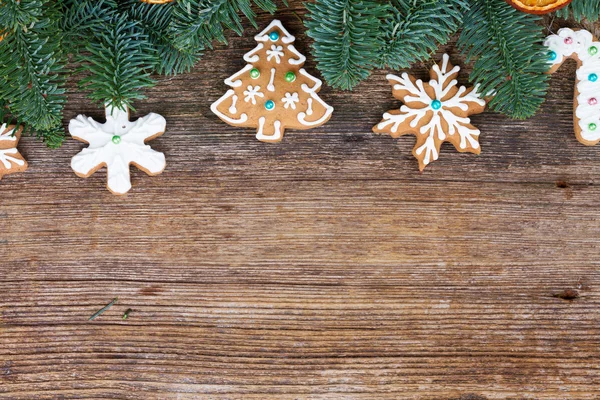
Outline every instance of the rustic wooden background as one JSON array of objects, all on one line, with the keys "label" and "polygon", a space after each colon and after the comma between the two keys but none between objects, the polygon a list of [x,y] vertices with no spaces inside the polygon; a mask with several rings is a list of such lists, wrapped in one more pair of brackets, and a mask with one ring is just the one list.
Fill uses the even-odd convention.
[{"label": "rustic wooden background", "polygon": [[[231,128],[209,112],[209,105],[227,89],[221,81],[243,67],[242,55],[255,46],[252,27],[243,38],[232,37],[229,45],[210,52],[192,73],[162,80],[137,107],[136,118],[154,110],[168,119],[168,133],[152,142],[155,148],[166,153],[168,165],[164,174],[152,178],[133,168],[133,190],[123,198],[106,191],[104,170],[85,180],[72,174],[68,161],[83,145],[71,139],[54,152],[32,138],[23,139],[20,148],[31,164],[28,172],[3,179],[0,189],[0,399],[112,398],[143,399],[498,399],[502,398],[593,399],[600,397],[600,147],[586,147],[576,142],[572,126],[573,62],[553,76],[547,102],[535,119],[517,122],[490,112],[472,118],[482,132],[483,155],[458,154],[448,144],[439,160],[420,174],[411,153],[414,137],[394,139],[369,133],[384,111],[399,106],[381,70],[351,93],[324,88],[321,96],[336,109],[329,123],[312,131],[288,132],[282,144],[268,145],[255,140],[253,131]],[[102,120],[103,111],[91,103],[72,83],[64,123],[81,112]],[[298,38],[297,49],[308,55],[310,42],[297,15],[302,9],[300,4],[277,15]],[[87,318],[116,296],[119,302],[93,322]],[[426,79],[429,64],[415,66],[414,73]],[[447,47],[455,64],[462,61],[452,46]],[[305,67],[317,74],[311,57]],[[133,310],[126,321],[121,318],[128,307]],[[261,28],[271,19],[263,15]]]}]

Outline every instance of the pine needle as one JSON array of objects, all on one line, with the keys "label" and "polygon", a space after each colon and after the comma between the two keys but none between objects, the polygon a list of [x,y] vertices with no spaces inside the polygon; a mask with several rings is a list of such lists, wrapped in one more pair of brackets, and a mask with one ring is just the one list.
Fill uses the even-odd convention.
[{"label": "pine needle", "polygon": [[92,315],[89,319],[90,322],[102,314],[113,306],[118,300],[118,298],[117,297],[112,300],[112,301],[102,308]]}]

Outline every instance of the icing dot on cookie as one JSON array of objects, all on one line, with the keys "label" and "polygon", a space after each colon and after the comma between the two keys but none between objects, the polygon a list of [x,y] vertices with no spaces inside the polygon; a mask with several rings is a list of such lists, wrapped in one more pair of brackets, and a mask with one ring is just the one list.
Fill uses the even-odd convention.
[{"label": "icing dot on cookie", "polygon": [[295,81],[296,77],[295,73],[290,71],[285,74],[285,80],[290,83]]},{"label": "icing dot on cookie", "polygon": [[591,131],[595,131],[597,128],[597,124],[595,123],[591,123],[588,125],[588,129]]},{"label": "icing dot on cookie", "polygon": [[271,41],[277,41],[279,38],[279,33],[275,31],[274,31],[269,34],[269,39],[270,37]]},{"label": "icing dot on cookie", "polygon": [[259,77],[260,77],[260,72],[257,68],[253,68],[252,70],[251,68],[250,74],[251,78],[256,79]]},{"label": "icing dot on cookie", "polygon": [[441,101],[440,101],[436,99],[431,103],[431,107],[435,110],[439,110],[440,109],[442,105]]},{"label": "icing dot on cookie", "polygon": [[598,75],[594,73],[593,73],[588,76],[588,80],[592,82],[596,82],[598,79]]},{"label": "icing dot on cookie", "polygon": [[593,56],[594,54],[595,56],[598,52],[598,48],[596,46],[592,46],[588,49],[588,53]]},{"label": "icing dot on cookie", "polygon": [[274,109],[275,105],[275,103],[271,100],[269,100],[265,102],[265,107],[267,110],[271,110]]},{"label": "icing dot on cookie", "polygon": [[573,39],[570,37],[568,37],[564,39],[564,43],[568,45],[572,44],[573,43]]},{"label": "icing dot on cookie", "polygon": [[594,105],[598,104],[597,103],[597,99],[593,97],[594,98],[591,98],[588,100],[588,104],[593,106]]},{"label": "icing dot on cookie", "polygon": [[112,138],[112,142],[115,144],[119,144],[121,141],[121,136],[115,135]]},{"label": "icing dot on cookie", "polygon": [[557,57],[557,53],[554,51],[549,51],[548,54],[549,59],[552,61],[556,60]]}]

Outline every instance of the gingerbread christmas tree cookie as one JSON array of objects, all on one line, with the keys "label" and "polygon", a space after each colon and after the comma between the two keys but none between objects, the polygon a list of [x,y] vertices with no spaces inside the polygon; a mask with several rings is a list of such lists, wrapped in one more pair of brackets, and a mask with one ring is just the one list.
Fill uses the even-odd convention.
[{"label": "gingerbread christmas tree cookie", "polygon": [[70,121],[69,131],[74,139],[90,144],[71,159],[71,167],[78,176],[87,178],[103,167],[107,167],[107,188],[114,194],[125,194],[131,189],[130,168],[131,163],[149,175],[159,175],[166,166],[165,157],[163,153],[155,151],[145,143],[163,134],[166,127],[166,121],[162,116],[152,113],[135,121],[129,121],[129,111],[110,107],[106,107],[106,123],[100,124],[91,118],[81,115]]},{"label": "gingerbread christmas tree cookie", "polygon": [[28,165],[26,161],[22,156],[17,149],[17,145],[20,139],[23,128],[12,125],[2,124],[0,127],[0,179],[6,175],[18,172],[22,172],[26,170]]},{"label": "gingerbread christmas tree cookie", "polygon": [[475,87],[467,88],[463,86],[459,87],[456,79],[460,70],[458,66],[452,66],[449,61],[449,56],[445,54],[439,65],[434,65],[431,70],[429,83],[425,83],[404,72],[400,77],[391,74],[386,76],[393,88],[393,95],[405,104],[398,110],[392,110],[384,114],[381,122],[373,127],[373,132],[388,134],[395,138],[407,134],[415,134],[417,139],[413,154],[418,160],[421,172],[429,163],[438,159],[442,143],[446,141],[452,143],[459,152],[468,152],[479,154],[481,149],[478,140],[480,131],[472,125],[468,116],[484,112],[486,102],[477,92]]},{"label": "gingerbread christmas tree cookie", "polygon": [[254,38],[259,44],[252,50],[243,56],[248,65],[225,81],[231,88],[222,97],[212,104],[211,109],[219,118],[233,126],[257,128],[256,139],[265,142],[278,142],[282,140],[285,129],[309,129],[324,124],[331,116],[333,108],[325,103],[317,94],[323,82],[307,73],[302,67],[306,59],[292,44],[296,40],[283,26],[279,20],[275,20]]}]

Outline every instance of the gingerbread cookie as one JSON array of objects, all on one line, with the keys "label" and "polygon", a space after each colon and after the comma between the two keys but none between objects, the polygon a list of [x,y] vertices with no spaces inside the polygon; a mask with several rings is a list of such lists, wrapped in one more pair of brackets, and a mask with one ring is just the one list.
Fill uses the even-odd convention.
[{"label": "gingerbread cookie", "polygon": [[568,57],[576,60],[577,64],[576,82],[574,100],[574,128],[577,139],[582,143],[589,146],[596,145],[600,140],[600,44],[590,32],[585,30],[574,30],[567,28],[559,29],[558,34],[552,35],[546,38],[545,44],[549,49],[550,74],[555,72]]},{"label": "gingerbread cookie", "polygon": [[17,149],[17,145],[20,139],[23,128],[21,126],[17,128],[15,125],[7,126],[7,124],[2,124],[0,127],[0,180],[5,175],[25,171],[28,165],[26,161],[18,151]]},{"label": "gingerbread cookie", "polygon": [[130,163],[150,175],[156,175],[161,173],[166,166],[165,157],[163,153],[155,151],[145,143],[163,134],[166,127],[166,121],[162,116],[152,113],[133,122],[129,121],[129,111],[106,107],[106,123],[100,124],[91,118],[81,115],[70,121],[69,130],[72,137],[90,145],[72,158],[71,167],[78,176],[86,178],[103,167],[107,167],[107,187],[112,193],[121,195],[126,193],[131,189],[130,170]]},{"label": "gingerbread cookie", "polygon": [[431,162],[438,159],[441,146],[444,141],[452,143],[459,152],[468,152],[479,154],[480,150],[478,139],[481,132],[470,123],[469,115],[483,113],[487,102],[477,93],[476,86],[468,89],[463,86],[458,87],[457,77],[461,67],[450,65],[448,54],[444,54],[442,62],[438,65],[434,65],[431,70],[429,83],[425,83],[404,72],[400,77],[390,74],[386,76],[393,88],[393,95],[405,104],[398,110],[392,110],[384,114],[381,122],[373,127],[373,132],[388,134],[395,138],[408,134],[415,134],[418,139],[412,153],[418,159],[421,172]]},{"label": "gingerbread cookie", "polygon": [[211,105],[211,111],[224,121],[233,126],[257,128],[256,139],[265,142],[278,142],[282,140],[285,129],[309,129],[323,124],[329,120],[333,111],[317,94],[321,87],[322,82],[305,71],[302,67],[306,58],[296,50],[293,44],[295,38],[284,28],[279,20],[275,20],[254,38],[259,43],[253,50],[244,55],[244,59],[248,64],[241,70],[226,80],[225,83],[232,88]]}]

